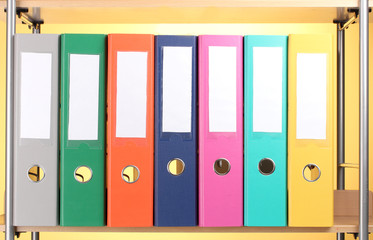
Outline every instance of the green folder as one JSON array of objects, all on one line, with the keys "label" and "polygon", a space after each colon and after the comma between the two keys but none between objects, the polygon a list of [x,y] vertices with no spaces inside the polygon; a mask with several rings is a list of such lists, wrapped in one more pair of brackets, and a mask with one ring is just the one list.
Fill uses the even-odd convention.
[{"label": "green folder", "polygon": [[98,34],[62,34],[61,39],[61,126],[60,154],[61,160],[60,189],[60,226],[105,226],[105,221],[105,144],[105,118],[106,98],[105,94],[106,62],[106,35]]}]

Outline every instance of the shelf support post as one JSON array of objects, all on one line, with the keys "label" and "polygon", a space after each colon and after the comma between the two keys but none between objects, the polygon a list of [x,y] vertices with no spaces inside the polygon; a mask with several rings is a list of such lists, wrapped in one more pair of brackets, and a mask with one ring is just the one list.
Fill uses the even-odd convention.
[{"label": "shelf support post", "polygon": [[[338,75],[337,84],[337,102],[338,114],[337,129],[338,127],[337,134],[338,134],[337,139],[337,161],[339,165],[345,163],[345,29],[338,29],[337,32],[337,77]],[[337,178],[337,190],[345,190],[345,172],[344,167],[338,167]]]},{"label": "shelf support post", "polygon": [[5,152],[6,158],[6,186],[5,209],[5,240],[14,240],[13,212],[13,128],[13,92],[14,88],[13,83],[14,83],[13,78],[14,73],[13,69],[14,59],[14,44],[13,40],[15,32],[16,6],[16,0],[7,0],[7,30],[6,35],[7,39],[6,54],[6,148]]},{"label": "shelf support post", "polygon": [[[33,25],[32,29],[32,33],[35,34],[40,34],[40,28],[41,30],[40,25],[42,24],[37,24]],[[34,240],[39,240],[40,233],[38,232],[32,232],[31,235],[31,239]],[[40,19],[40,9],[38,8],[33,8],[33,12],[35,15],[35,11],[39,16],[38,16]]]},{"label": "shelf support post", "polygon": [[[349,164],[345,164],[345,31],[350,25],[355,23],[358,16],[358,11],[344,8],[338,8],[338,18],[332,21],[337,24],[337,190],[345,190],[345,166],[353,167]],[[337,240],[345,240],[345,233],[337,233]],[[349,18],[349,13],[352,12],[355,14]]]},{"label": "shelf support post", "polygon": [[368,240],[369,208],[369,153],[368,149],[369,139],[369,115],[369,87],[368,83],[369,77],[369,67],[368,63],[369,57],[368,47],[369,41],[369,13],[368,0],[359,0],[359,9],[360,15],[359,22],[360,60],[360,113],[360,126],[359,157],[359,193],[360,197],[359,214],[359,240]]},{"label": "shelf support post", "polygon": [[39,240],[39,232],[32,232],[31,235],[31,239],[34,240]]},{"label": "shelf support post", "polygon": [[[43,20],[39,20],[36,24],[35,23],[32,29],[33,33],[34,34],[40,34],[41,32],[41,26],[44,22]],[[33,7],[32,10],[33,14],[33,18],[40,19],[40,8],[37,7]]]},{"label": "shelf support post", "polygon": [[[337,190],[345,190],[345,171],[344,167],[339,167],[339,165],[345,163],[345,29],[342,24],[338,24],[337,27],[337,107],[338,111],[337,122],[337,175]],[[345,240],[345,233],[337,233],[337,240]]]}]

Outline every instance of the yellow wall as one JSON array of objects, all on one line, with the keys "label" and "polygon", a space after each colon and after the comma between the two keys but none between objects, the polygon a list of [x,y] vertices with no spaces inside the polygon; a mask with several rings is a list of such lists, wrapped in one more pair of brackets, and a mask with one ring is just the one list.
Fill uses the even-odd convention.
[{"label": "yellow wall", "polygon": [[[304,33],[328,33],[333,35],[333,39],[336,40],[336,27],[332,24],[126,24],[120,25],[46,25],[42,26],[42,33],[142,33],[165,34],[237,34],[241,35],[248,34],[263,34],[284,35],[295,33],[299,34]],[[109,239],[144,240],[148,239],[157,240],[169,240],[177,238],[181,240],[192,238],[198,240],[210,240],[236,239],[238,240],[254,239],[270,240],[277,239],[281,240],[302,239],[306,240],[317,239],[323,240],[328,239],[335,239],[335,234],[240,234],[219,234],[197,233],[180,234],[170,233],[170,234],[158,233],[154,234],[146,233],[41,233],[41,239],[56,239],[54,240],[71,239],[83,240],[86,239]],[[359,112],[358,107],[359,95],[358,48],[359,50],[358,33],[358,25],[353,25],[347,30],[346,39],[346,98],[347,102],[346,109],[346,161],[351,162],[358,163],[358,129]],[[4,204],[2,195],[5,190],[5,165],[4,161],[5,137],[5,46],[5,23],[1,21],[0,26],[0,140],[0,183],[0,215],[4,212]],[[351,189],[358,189],[358,170],[352,170],[347,170],[346,188]],[[17,33],[31,32],[24,25],[17,25]],[[21,239],[30,239],[30,234],[22,234]],[[371,55],[370,65],[370,69],[372,69],[373,60]],[[373,186],[373,177],[370,178],[370,186]],[[373,108],[373,97],[371,97],[371,108]],[[370,122],[373,127],[373,117]],[[336,44],[334,44],[334,54],[335,52]],[[369,146],[373,145],[372,139]],[[369,32],[373,32],[372,26]],[[372,72],[369,79],[372,80]],[[370,171],[373,167],[373,164],[371,164]],[[1,233],[1,238],[3,238],[3,233]],[[347,239],[352,239],[351,235]],[[371,33],[371,42],[373,41]]]}]

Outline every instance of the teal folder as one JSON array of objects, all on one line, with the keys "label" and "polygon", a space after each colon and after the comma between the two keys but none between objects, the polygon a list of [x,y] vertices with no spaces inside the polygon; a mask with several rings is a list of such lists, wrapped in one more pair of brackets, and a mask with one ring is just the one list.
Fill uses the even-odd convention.
[{"label": "teal folder", "polygon": [[244,226],[287,226],[287,221],[287,48],[288,36],[244,36],[244,43]]},{"label": "teal folder", "polygon": [[105,91],[106,75],[106,35],[98,34],[62,34],[61,39],[61,123],[60,156],[61,170],[60,177],[60,226],[105,226],[105,221],[105,127],[106,123],[105,119],[106,103]]}]

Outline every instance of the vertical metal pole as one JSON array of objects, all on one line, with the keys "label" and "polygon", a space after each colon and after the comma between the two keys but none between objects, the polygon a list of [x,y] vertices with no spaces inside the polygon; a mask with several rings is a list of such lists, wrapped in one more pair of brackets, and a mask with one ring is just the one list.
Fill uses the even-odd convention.
[{"label": "vertical metal pole", "polygon": [[[347,8],[337,8],[337,19],[341,21],[337,25],[337,112],[337,165],[341,164],[345,162],[345,29],[340,30],[342,20],[348,20],[349,16]],[[337,167],[337,189],[342,191],[345,187],[345,169],[342,167]],[[337,232],[337,240],[345,240],[345,233],[341,233]]]},{"label": "vertical metal pole", "polygon": [[31,234],[32,240],[39,240],[39,232],[32,232],[32,236]]},{"label": "vertical metal pole", "polygon": [[32,29],[32,33],[35,34],[40,34],[40,29],[38,28],[33,27]]},{"label": "vertical metal pole", "polygon": [[368,29],[369,21],[369,17],[368,0],[359,0],[359,8],[360,16],[359,25],[360,49],[360,143],[360,147],[359,151],[360,155],[360,163],[359,170],[360,174],[359,178],[360,184],[360,199],[359,238],[361,240],[368,240],[368,230],[369,218],[368,220],[369,212],[369,171],[368,164],[369,159],[368,150],[369,130],[368,126],[369,100],[368,90],[369,90],[368,80],[369,80],[368,76],[369,68],[368,61],[369,27]]},{"label": "vertical metal pole", "polygon": [[[38,7],[33,7],[32,10],[32,18],[35,19],[39,19],[40,21],[40,8]],[[41,24],[39,24],[37,25],[32,27],[32,33],[35,34],[40,34],[41,30]]]},{"label": "vertical metal pole", "polygon": [[5,210],[5,240],[14,240],[13,213],[13,88],[14,90],[13,81],[13,65],[14,59],[13,44],[13,40],[15,32],[15,27],[16,5],[15,0],[7,0],[7,35],[6,58],[6,187]]},{"label": "vertical metal pole", "polygon": [[[341,164],[345,162],[345,50],[345,30],[338,29],[337,32],[337,94],[337,107],[338,111],[337,132],[337,163]],[[345,171],[344,167],[337,167],[337,190],[345,190]],[[337,240],[345,240],[345,233],[337,233]],[[339,25],[336,26],[339,28]]]},{"label": "vertical metal pole", "polygon": [[[39,234],[40,236],[39,232],[32,232],[31,235],[31,239],[34,240],[39,240]],[[32,27],[32,33],[35,34],[40,34],[40,26],[39,24],[39,28],[34,27],[36,26]],[[40,176],[39,172],[40,170],[41,169],[37,168],[38,170],[37,175],[38,179]],[[39,9],[37,8],[33,8],[33,11],[34,13],[34,9]]]},{"label": "vertical metal pole", "polygon": [[[337,145],[337,160],[339,165],[345,162],[345,50],[345,30],[339,30],[338,28],[337,35],[337,69],[338,73],[337,86],[338,90],[337,91],[338,118],[337,125],[338,130]],[[345,171],[344,167],[339,167],[337,174],[337,190],[345,190]]]}]

